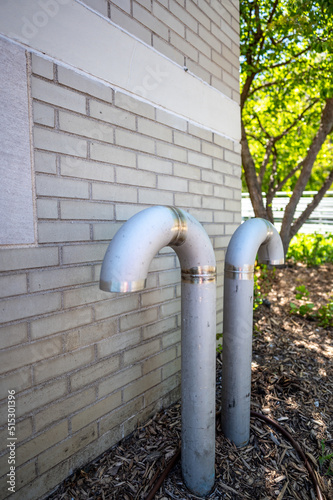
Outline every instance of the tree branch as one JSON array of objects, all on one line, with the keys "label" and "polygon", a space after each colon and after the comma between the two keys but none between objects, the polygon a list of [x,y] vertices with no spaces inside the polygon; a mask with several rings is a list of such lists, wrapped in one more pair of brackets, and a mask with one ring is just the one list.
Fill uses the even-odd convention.
[{"label": "tree branch", "polygon": [[333,168],[325,181],[323,185],[313,198],[310,204],[308,204],[306,208],[303,212],[293,224],[290,230],[290,236],[292,237],[299,231],[300,227],[304,224],[311,214],[319,204],[322,199],[328,190],[331,186],[333,182]]}]

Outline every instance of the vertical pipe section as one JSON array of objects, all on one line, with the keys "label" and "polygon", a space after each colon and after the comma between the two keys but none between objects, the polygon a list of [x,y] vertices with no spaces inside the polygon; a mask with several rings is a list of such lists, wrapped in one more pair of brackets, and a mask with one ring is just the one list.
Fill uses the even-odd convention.
[{"label": "vertical pipe section", "polygon": [[214,252],[209,237],[199,222],[189,214],[175,207],[156,206],[141,211],[126,222],[118,231],[109,245],[103,261],[100,278],[100,288],[105,291],[126,292],[142,290],[145,286],[149,265],[156,253],[165,246],[169,246],[175,250],[180,262],[182,279],[181,292],[181,332],[182,354],[181,362],[182,406],[182,471],[185,483],[192,493],[202,496],[208,494],[214,485],[215,443],[215,371],[216,349],[216,265]]},{"label": "vertical pipe section", "polygon": [[245,446],[248,442],[250,434],[251,364],[252,356],[253,306],[254,268],[257,252],[259,262],[271,265],[282,265],[284,261],[284,254],[282,242],[278,233],[271,223],[263,219],[250,219],[242,224],[233,235],[228,246],[225,263],[224,290],[224,305],[223,338],[222,397],[221,420],[223,433],[238,447]]}]

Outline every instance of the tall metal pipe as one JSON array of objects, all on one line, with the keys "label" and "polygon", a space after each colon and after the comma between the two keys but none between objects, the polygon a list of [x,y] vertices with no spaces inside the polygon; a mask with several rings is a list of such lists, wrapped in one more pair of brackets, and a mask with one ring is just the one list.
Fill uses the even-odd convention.
[{"label": "tall metal pipe", "polygon": [[105,255],[100,276],[100,288],[105,291],[114,292],[128,292],[142,290],[145,286],[149,266],[156,253],[166,245],[174,249],[179,259],[181,268],[181,378],[182,412],[181,449],[182,471],[185,483],[194,494],[203,496],[209,493],[213,486],[215,477],[215,371],[216,349],[216,265],[214,252],[208,236],[201,224],[192,216],[180,209],[172,207],[156,206],[144,210],[130,218],[118,231],[110,243]]},{"label": "tall metal pipe", "polygon": [[250,432],[250,407],[253,313],[254,266],[257,253],[259,262],[272,265],[282,265],[284,261],[284,253],[281,239],[276,229],[271,223],[264,219],[254,218],[245,222],[236,230],[231,239],[227,250],[225,262],[224,293],[223,347],[222,354],[223,363],[222,372],[222,397],[221,420],[223,433],[238,447],[245,446],[249,440]]}]

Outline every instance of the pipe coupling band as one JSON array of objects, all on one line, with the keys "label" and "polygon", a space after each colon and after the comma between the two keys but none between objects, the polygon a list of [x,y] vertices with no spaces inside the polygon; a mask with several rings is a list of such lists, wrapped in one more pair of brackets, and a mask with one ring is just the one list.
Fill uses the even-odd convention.
[{"label": "pipe coupling band", "polygon": [[228,279],[243,280],[253,280],[254,278],[254,265],[245,264],[242,266],[237,267],[230,264],[226,264],[225,267],[225,277],[230,278]]},{"label": "pipe coupling band", "polygon": [[182,282],[185,282],[199,284],[210,282],[216,282],[216,266],[201,266],[199,267],[195,267],[188,269],[183,269],[181,273]]},{"label": "pipe coupling band", "polygon": [[182,211],[175,207],[169,206],[168,208],[172,211],[174,219],[174,224],[172,229],[174,233],[173,237],[168,246],[181,246],[185,241],[187,236],[188,228],[186,217]]}]

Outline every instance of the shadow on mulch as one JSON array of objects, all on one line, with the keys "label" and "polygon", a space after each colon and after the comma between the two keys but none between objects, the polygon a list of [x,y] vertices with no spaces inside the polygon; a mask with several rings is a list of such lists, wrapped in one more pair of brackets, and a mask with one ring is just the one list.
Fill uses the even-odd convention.
[{"label": "shadow on mulch", "polygon": [[[316,269],[309,269],[299,264],[269,274],[269,282],[262,286],[271,307],[261,305],[255,312],[255,330],[253,343],[252,383],[251,408],[276,420],[292,435],[307,456],[327,500],[333,500],[333,461],[327,460],[320,463],[319,458],[333,453],[333,330],[320,327],[317,323],[290,313],[289,303],[295,299],[295,286],[304,285],[310,292],[310,298],[313,303],[325,305],[333,293],[333,265],[326,265]],[[128,438],[106,452],[96,460],[67,478],[48,499],[52,500],[91,499],[137,500],[146,498],[153,485],[153,480],[174,454],[180,442],[180,405],[176,404],[158,413]],[[223,436],[217,418],[216,457],[216,480],[214,488],[207,498],[237,500],[245,499],[260,500],[281,499],[316,500],[315,490],[304,465],[288,441],[273,428],[260,420],[251,418],[251,436],[249,445],[239,450]],[[155,496],[156,500],[199,498],[187,490],[182,480],[179,462],[168,476]],[[217,409],[219,405],[221,379],[221,358],[217,358]]]}]

